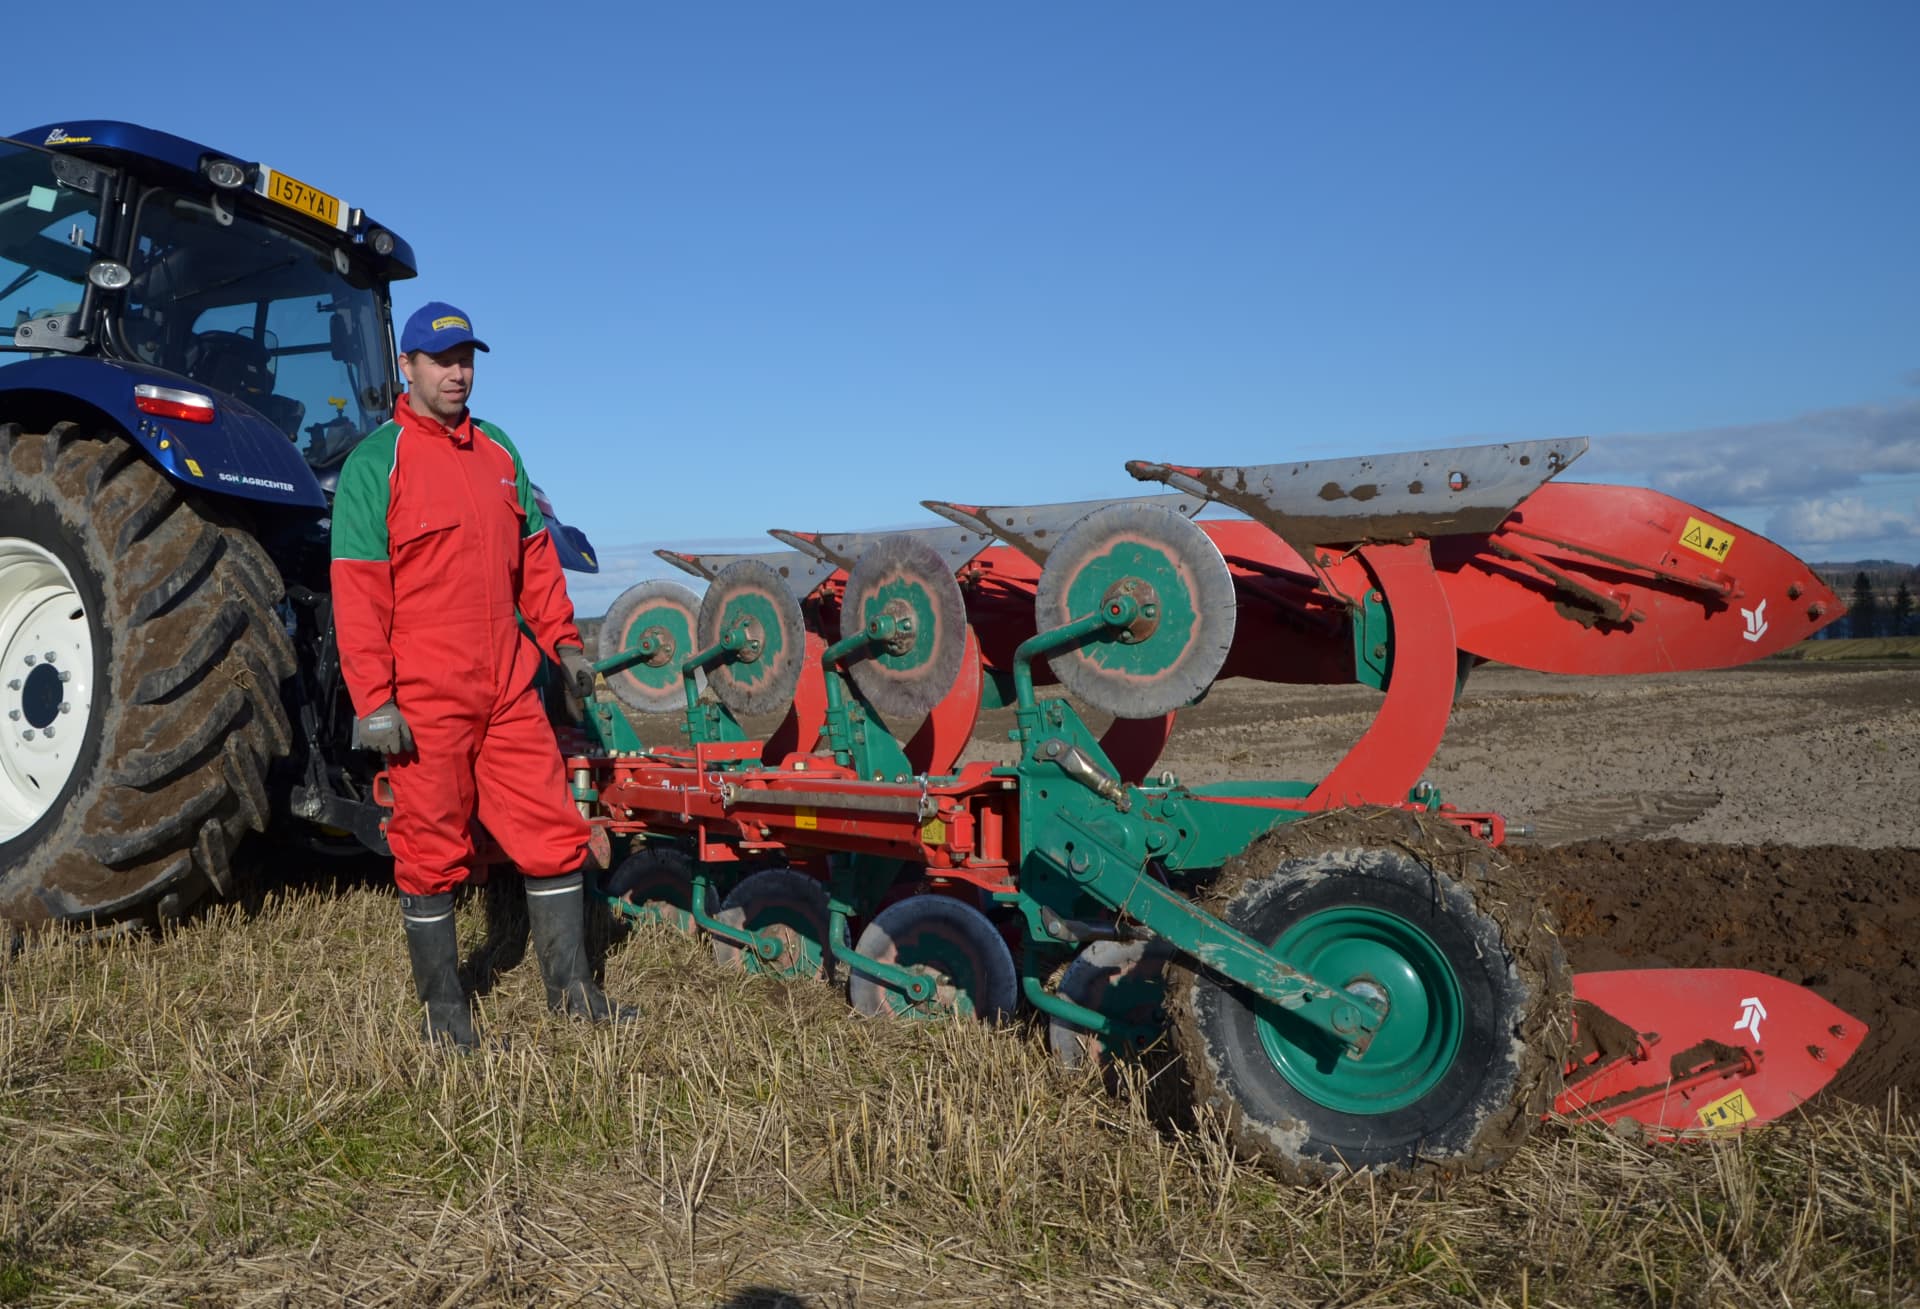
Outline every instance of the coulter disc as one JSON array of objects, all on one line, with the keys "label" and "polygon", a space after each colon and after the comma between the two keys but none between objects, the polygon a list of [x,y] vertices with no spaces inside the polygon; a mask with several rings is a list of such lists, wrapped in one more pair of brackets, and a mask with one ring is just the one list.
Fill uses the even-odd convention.
[{"label": "coulter disc", "polygon": [[1139,617],[1126,628],[1105,630],[1050,658],[1050,668],[1069,692],[1089,704],[1123,718],[1152,718],[1187,705],[1203,694],[1224,665],[1234,635],[1236,600],[1232,577],[1217,547],[1201,529],[1179,514],[1153,504],[1120,503],[1092,512],[1068,530],[1049,554],[1036,591],[1036,624],[1043,633],[1098,612],[1106,604],[1128,596],[1139,606]]},{"label": "coulter disc", "polygon": [[708,684],[726,708],[740,715],[782,712],[791,704],[805,661],[805,631],[801,611],[787,583],[776,569],[757,559],[745,557],[717,572],[699,607],[696,626],[697,645],[702,651],[720,642],[725,632],[738,629],[745,639],[741,647],[707,669]]},{"label": "coulter disc", "polygon": [[894,633],[849,661],[846,669],[860,695],[885,716],[906,720],[927,714],[947,695],[958,675],[967,646],[964,602],[950,565],[932,546],[905,534],[880,538],[862,554],[849,574],[841,618],[843,634],[891,618]]},{"label": "coulter disc", "polygon": [[860,954],[933,978],[937,988],[931,1002],[911,1005],[905,994],[859,972],[851,972],[848,997],[856,1010],[867,1015],[931,1019],[957,1016],[997,1023],[1013,1015],[1019,997],[1014,962],[1004,939],[979,909],[949,896],[928,893],[897,901],[876,915],[862,933],[856,946]]},{"label": "coulter disc", "polygon": [[670,713],[686,709],[680,666],[682,661],[695,652],[694,633],[699,600],[692,590],[669,579],[645,579],[622,593],[609,610],[599,629],[597,659],[606,660],[637,646],[643,638],[653,638],[655,653],[619,672],[606,675],[607,683],[622,704],[641,713]]}]

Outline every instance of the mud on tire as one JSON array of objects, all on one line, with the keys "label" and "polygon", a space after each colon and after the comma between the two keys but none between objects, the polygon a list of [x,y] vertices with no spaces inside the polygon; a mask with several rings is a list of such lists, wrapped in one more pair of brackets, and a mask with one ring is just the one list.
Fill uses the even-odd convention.
[{"label": "mud on tire", "polygon": [[[1175,1040],[1192,1079],[1196,1104],[1221,1116],[1235,1151],[1293,1182],[1311,1182],[1346,1172],[1369,1172],[1395,1183],[1492,1168],[1512,1154],[1552,1104],[1570,1034],[1571,974],[1551,922],[1503,856],[1441,819],[1390,809],[1339,811],[1302,820],[1265,836],[1225,867],[1209,906],[1227,922],[1266,944],[1289,940],[1288,958],[1333,985],[1391,994],[1387,1023],[1403,1014],[1397,1033],[1383,1026],[1368,1057],[1349,1065],[1335,1055],[1317,1060],[1283,1039],[1290,1021],[1236,985],[1182,957],[1173,962],[1169,1006]],[[1381,982],[1345,976],[1363,962],[1384,962]]]},{"label": "mud on tire", "polygon": [[[79,743],[70,771],[50,802],[35,794],[32,778],[10,781],[28,804],[0,833],[0,915],[20,921],[169,919],[210,891],[224,895],[236,889],[232,854],[247,832],[264,830],[268,821],[267,769],[292,747],[279,685],[296,671],[294,648],[275,611],[283,586],[272,562],[251,535],[223,525],[189,501],[123,436],[62,424],[43,434],[0,423],[0,541],[24,542],[58,563],[92,639],[92,664],[79,714],[62,718]],[[0,688],[14,675],[0,668]]]}]

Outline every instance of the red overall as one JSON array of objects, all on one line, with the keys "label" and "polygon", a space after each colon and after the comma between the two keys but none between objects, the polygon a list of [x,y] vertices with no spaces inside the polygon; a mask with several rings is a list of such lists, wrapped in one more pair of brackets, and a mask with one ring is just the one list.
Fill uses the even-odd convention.
[{"label": "red overall", "polygon": [[414,736],[416,753],[387,760],[396,808],[387,828],[399,888],[408,894],[432,896],[466,880],[475,854],[469,823],[476,813],[511,861],[529,877],[555,876],[580,868],[587,848],[587,825],[571,801],[556,740],[533,683],[541,656],[516,623],[516,610],[551,657],[559,645],[581,645],[560,566],[517,453],[501,432],[466,415],[453,430],[415,411],[403,396],[391,423],[370,434],[344,465],[334,507],[332,576],[336,633],[345,678],[357,716],[395,699]]}]

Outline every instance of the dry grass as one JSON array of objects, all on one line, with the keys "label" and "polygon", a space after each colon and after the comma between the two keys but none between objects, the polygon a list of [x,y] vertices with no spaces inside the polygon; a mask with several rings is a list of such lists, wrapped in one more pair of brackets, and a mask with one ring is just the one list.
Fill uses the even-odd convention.
[{"label": "dry grass", "polygon": [[[389,891],[353,888],[275,896],[249,914],[228,909],[157,941],[36,940],[0,971],[0,1300],[40,1304],[673,1305],[1109,1304],[1114,1305],[1860,1305],[1916,1302],[1916,1123],[1900,1113],[1844,1108],[1725,1144],[1652,1150],[1599,1133],[1547,1126],[1506,1170],[1415,1197],[1352,1183],[1309,1191],[1281,1188],[1235,1164],[1208,1129],[1172,1134],[1154,1125],[1139,1088],[1116,1095],[1052,1067],[1033,1031],[862,1022],[823,984],[786,985],[719,971],[702,945],[650,929],[614,945],[608,988],[647,1009],[638,1029],[594,1030],[548,1018],[531,959],[508,971],[482,1005],[483,1022],[509,1048],[466,1060],[426,1055],[416,1042],[397,909]],[[477,940],[485,917],[478,899],[462,907],[464,932]]]}]

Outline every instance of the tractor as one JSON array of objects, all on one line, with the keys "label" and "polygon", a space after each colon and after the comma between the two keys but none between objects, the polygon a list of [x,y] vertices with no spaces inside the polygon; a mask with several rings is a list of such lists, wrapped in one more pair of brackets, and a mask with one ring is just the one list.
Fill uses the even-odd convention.
[{"label": "tractor", "polygon": [[[177,919],[199,900],[235,896],[247,878],[243,844],[259,837],[323,854],[386,853],[374,787],[380,760],[350,747],[351,708],[339,673],[329,600],[329,506],[342,463],[360,439],[390,416],[399,393],[389,287],[417,274],[412,248],[357,207],[278,168],[134,124],[88,120],[39,127],[0,141],[0,707],[0,915],[17,923],[157,924]],[[586,537],[555,520],[541,495],[565,567],[598,571]]]}]

